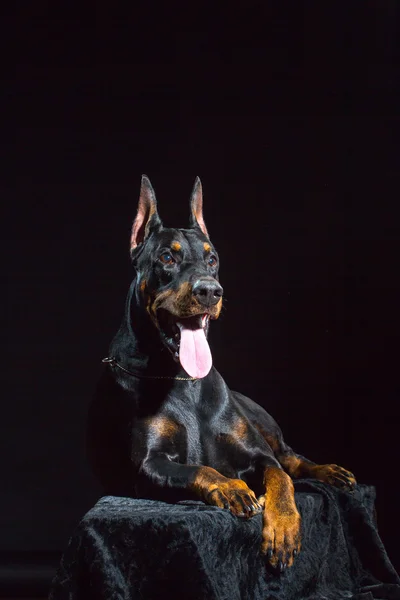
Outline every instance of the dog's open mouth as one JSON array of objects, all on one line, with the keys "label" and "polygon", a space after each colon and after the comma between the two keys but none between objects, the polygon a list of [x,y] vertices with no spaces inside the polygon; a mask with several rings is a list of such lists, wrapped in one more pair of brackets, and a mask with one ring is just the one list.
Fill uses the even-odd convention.
[{"label": "dog's open mouth", "polygon": [[200,378],[205,377],[211,369],[212,363],[212,358],[210,349],[207,340],[210,316],[206,313],[184,318],[174,316],[168,311],[160,308],[157,312],[158,321],[161,334],[164,344],[171,352],[175,360],[180,362],[182,366],[191,377]]}]

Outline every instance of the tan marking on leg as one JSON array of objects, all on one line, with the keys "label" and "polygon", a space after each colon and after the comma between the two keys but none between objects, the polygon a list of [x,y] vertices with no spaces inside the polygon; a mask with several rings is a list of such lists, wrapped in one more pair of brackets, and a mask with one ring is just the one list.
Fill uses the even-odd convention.
[{"label": "tan marking on leg", "polygon": [[304,462],[300,460],[297,456],[293,455],[284,456],[280,455],[278,459],[280,463],[285,470],[291,477],[296,478],[301,477],[303,472],[302,469],[302,465],[304,465]]},{"label": "tan marking on leg", "polygon": [[214,469],[213,468],[204,466],[199,468],[195,478],[192,484],[192,489],[201,497],[206,498],[208,494],[218,487],[217,482],[222,483],[225,478]]},{"label": "tan marking on leg", "polygon": [[356,483],[356,480],[353,474],[345,469],[335,464],[317,465],[308,463],[305,461],[301,461],[301,475],[297,476],[307,477],[311,477],[339,488],[349,488],[351,491]]},{"label": "tan marking on leg", "polygon": [[313,478],[337,487],[347,487],[351,490],[356,483],[354,475],[345,469],[335,464],[319,465],[315,464],[295,455],[278,456],[279,462],[292,478],[297,478],[306,477]]},{"label": "tan marking on leg", "polygon": [[209,467],[199,467],[196,477],[191,485],[191,489],[207,503],[222,508],[228,509],[237,516],[246,517],[250,517],[260,512],[261,508],[258,503],[254,493],[245,482],[239,479],[231,479],[223,476],[215,470]]},{"label": "tan marking on leg", "polygon": [[292,566],[295,555],[300,551],[300,527],[301,519],[295,503],[293,481],[282,469],[275,467],[269,467],[265,469],[264,480],[266,488],[263,518],[263,535],[262,552],[267,555],[268,559],[272,566],[277,567],[281,561],[283,565]]}]

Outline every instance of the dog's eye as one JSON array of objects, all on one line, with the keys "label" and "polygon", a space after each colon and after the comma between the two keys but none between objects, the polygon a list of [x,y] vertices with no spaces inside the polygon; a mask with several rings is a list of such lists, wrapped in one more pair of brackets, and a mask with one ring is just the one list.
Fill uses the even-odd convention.
[{"label": "dog's eye", "polygon": [[162,263],[167,265],[171,265],[175,263],[175,260],[171,254],[172,253],[166,252],[165,252],[161,254],[159,258]]},{"label": "dog's eye", "polygon": [[217,262],[217,260],[215,256],[213,255],[211,255],[208,259],[207,261],[210,266],[212,267],[216,266]]}]

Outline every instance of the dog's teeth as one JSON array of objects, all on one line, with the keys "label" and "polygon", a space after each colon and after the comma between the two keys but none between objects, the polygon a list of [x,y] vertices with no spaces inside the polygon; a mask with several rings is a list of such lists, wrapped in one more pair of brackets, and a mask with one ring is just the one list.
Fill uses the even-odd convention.
[{"label": "dog's teeth", "polygon": [[178,352],[175,352],[175,358],[178,358],[179,356]]}]

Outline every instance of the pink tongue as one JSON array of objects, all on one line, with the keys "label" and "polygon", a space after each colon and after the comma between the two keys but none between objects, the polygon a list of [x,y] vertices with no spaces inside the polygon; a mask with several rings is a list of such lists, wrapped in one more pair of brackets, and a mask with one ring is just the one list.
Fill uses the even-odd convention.
[{"label": "pink tongue", "polygon": [[177,323],[181,332],[179,357],[181,365],[190,376],[196,378],[204,378],[209,372],[212,365],[212,359],[211,352],[202,327],[195,329],[190,329],[181,323]]}]

